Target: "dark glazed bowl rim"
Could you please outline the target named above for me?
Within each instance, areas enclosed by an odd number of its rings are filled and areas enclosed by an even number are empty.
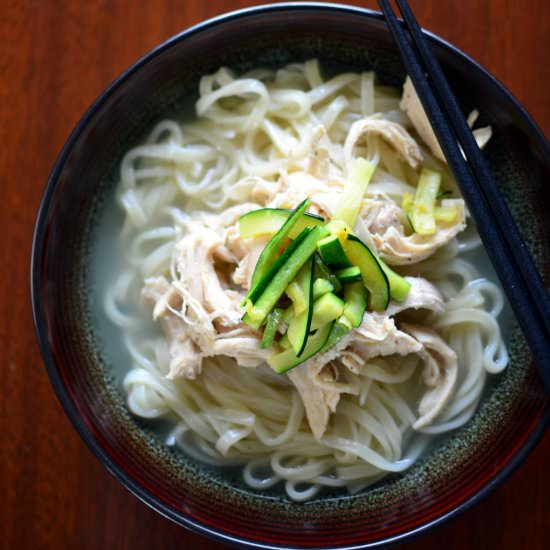
[[[193,35],[206,31],[215,26],[243,18],[277,12],[303,11],[340,13],[363,16],[379,20],[385,19],[381,13],[367,9],[340,4],[312,2],[297,2],[263,5],[235,11],[215,17],[193,26],[174,36],[144,55],[117,78],[102,92],[85,113],[72,131],[56,161],[49,178],[38,212],[34,231],[31,256],[31,273],[30,287],[34,325],[42,356],[53,387],[66,413],[82,439],[107,469],[122,485],[146,504],[167,518],[196,532],[224,543],[252,548],[281,548],[288,547],[245,540],[215,530],[204,524],[186,517],[163,503],[157,497],[142,486],[111,458],[83,421],[76,405],[71,399],[57,369],[48,337],[46,317],[41,298],[44,284],[40,279],[40,267],[43,261],[43,247],[47,224],[47,215],[60,173],[69,155],[83,131],[111,94],[144,65],[175,44]],[[386,539],[370,543],[337,547],[349,549],[380,547],[410,539],[446,522],[464,512],[486,496],[510,476],[536,446],[550,425],[550,409],[547,408],[539,423],[507,465],[475,494],[449,512],[417,528]],[[550,160],[550,147],[543,134],[531,117],[512,94],[493,76],[479,64],[457,48],[435,35],[425,31],[430,40],[460,58],[482,74],[500,95],[513,105],[516,112],[546,158]]]

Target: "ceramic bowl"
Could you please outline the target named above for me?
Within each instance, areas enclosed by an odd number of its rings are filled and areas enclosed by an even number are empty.
[[[107,468],[129,490],[160,513],[184,526],[227,543],[257,548],[368,548],[400,541],[457,515],[488,493],[519,465],[543,434],[550,421],[549,402],[520,331],[512,326],[509,344],[511,363],[504,373],[495,378],[472,421],[437,444],[433,451],[404,473],[391,476],[359,495],[325,494],[305,504],[289,502],[280,491],[261,493],[248,490],[234,472],[206,467],[165,446],[146,425],[128,413],[120,383],[113,374],[113,349],[96,323],[93,282],[89,276],[89,261],[97,224],[107,203],[113,199],[113,184],[123,151],[142,140],[157,119],[191,105],[200,76],[227,64],[238,71],[260,66],[272,67],[316,57],[324,64],[344,69],[375,69],[382,83],[401,86],[405,72],[381,15],[367,10],[328,4],[275,4],[233,13],[202,23],[168,40],[138,61],[105,90],[80,121],[61,152],[49,179],[37,220],[32,257],[32,295],[36,329],[46,367],[64,409],[85,442]],[[430,34],[429,40],[466,112],[475,106],[493,126],[494,136],[485,153],[541,270],[549,281],[550,249],[542,244],[550,242],[549,215],[545,207],[550,177],[550,149],[536,126],[512,95],[480,66],[449,44]]]

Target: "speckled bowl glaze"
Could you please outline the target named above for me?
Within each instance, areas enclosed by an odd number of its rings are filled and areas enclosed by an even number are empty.
[[[237,472],[206,467],[163,445],[149,428],[128,413],[120,386],[114,378],[110,349],[96,323],[91,307],[92,283],[89,274],[89,259],[98,217],[112,196],[116,170],[124,151],[144,137],[155,121],[170,113],[190,112],[199,76],[227,64],[238,71],[259,66],[280,66],[288,62],[318,57],[324,65],[340,70],[374,68],[383,83],[400,86],[405,74],[381,14],[355,8],[326,4],[278,4],[232,13],[194,27],[162,44],[121,75],[88,110],[66,143],[51,174],[37,221],[32,259],[32,296],[36,328],[46,367],[63,406],[79,433],[111,473],[128,489],[159,512],[182,525],[225,542],[254,548],[365,548],[398,542],[452,517],[473,504],[504,479],[519,465],[543,434],[550,421],[550,405],[519,329],[511,330],[511,366],[491,384],[475,418],[463,428],[440,442],[427,457],[402,474],[391,476],[361,495],[327,494],[305,504],[291,503],[279,492],[256,493],[244,487]],[[466,112],[475,106],[496,130],[486,155],[547,281],[549,272],[550,227],[547,196],[550,177],[550,149],[536,126],[515,99],[495,79],[469,58],[433,35],[429,40]]]

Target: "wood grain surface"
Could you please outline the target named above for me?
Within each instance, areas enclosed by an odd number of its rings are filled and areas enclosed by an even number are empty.
[[[0,353],[2,372],[0,379],[0,547],[8,549],[146,549],[187,548],[220,549],[224,547],[178,527],[145,506],[117,483],[83,444],[65,416],[46,376],[34,335],[29,296],[29,260],[34,219],[50,169],[70,131],[94,98],[126,67],[158,43],[196,22],[223,12],[256,4],[250,1],[194,0],[85,0],[0,0],[0,219],[4,229],[0,238]],[[495,74],[525,105],[546,134],[550,136],[550,8],[549,0],[411,0],[421,24],[459,47]],[[498,549],[547,548],[550,522],[550,434],[548,434],[521,468],[488,498],[452,522],[402,547],[409,550],[429,547]],[[374,2],[354,2],[371,8]]]

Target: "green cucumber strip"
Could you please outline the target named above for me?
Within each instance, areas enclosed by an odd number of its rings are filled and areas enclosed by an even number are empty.
[[[309,197],[300,203],[266,245],[259,257],[254,270],[252,278],[251,289],[257,284],[277,258],[282,247],[290,232],[310,204]]]
[[[290,283],[285,291],[287,295],[293,303],[294,311],[297,316],[307,309],[307,299],[303,289],[299,283],[295,280]]]
[[[317,278],[314,282],[313,289],[313,296],[314,300],[315,300],[328,292],[331,292],[335,289],[328,279],[321,278]]]
[[[337,235],[330,235],[318,241],[318,251],[324,263],[331,268],[338,269],[349,267],[351,265],[345,253],[339,238]]]
[[[268,359],[268,363],[277,373],[282,374],[295,367],[310,358],[321,350],[326,342],[331,330],[333,322],[320,328],[309,337],[305,348],[299,358],[291,347],[284,351],[274,355]]]
[[[286,289],[288,285],[311,256],[315,252],[318,240],[326,235],[329,231],[323,226],[317,226],[311,230],[305,238],[280,267],[256,302],[247,311],[242,320],[254,328],[259,328],[269,313],[273,308]]]
[[[451,223],[456,222],[458,217],[459,213],[458,209],[454,207],[444,207],[442,206],[438,207],[436,206],[434,210],[434,217],[436,221],[447,223]]]
[[[383,311],[388,307],[390,296],[390,288],[388,278],[381,266],[377,258],[369,248],[359,238],[354,235],[349,235],[344,245],[345,251],[352,264],[360,267],[363,282],[369,293],[369,309],[376,311]]]
[[[294,305],[292,305],[283,310],[283,314],[282,318],[285,323],[289,324],[292,319],[294,318],[295,314]]]
[[[284,349],[291,349],[291,345],[288,337],[286,333],[280,338],[280,339],[278,343]]]
[[[238,221],[240,237],[244,239],[256,237],[262,235],[267,235],[276,233],[288,219],[292,212],[284,209],[266,208],[256,209],[241,216]],[[302,231],[304,227],[312,227],[324,224],[324,218],[315,214],[304,212],[296,221],[295,225],[289,232],[288,237],[293,239]]]
[[[412,204],[408,213],[408,217],[412,227],[417,234],[424,235],[431,235],[435,234],[436,230],[435,216],[434,215],[436,198],[438,194],[441,181],[441,173],[425,168],[423,168],[421,172]]]
[[[340,317],[344,310],[344,302],[333,293],[330,292],[325,294],[315,301],[312,308],[313,312],[311,323],[311,330],[315,330],[324,325]]]
[[[315,272],[314,277],[328,280],[333,287],[334,292],[339,292],[342,288],[342,284],[338,279],[326,265],[322,260],[318,253],[314,253]]]
[[[413,196],[412,194],[408,192],[404,192],[402,196],[401,203],[401,207],[404,212],[408,215],[410,209],[413,203]]]
[[[408,295],[411,285],[411,283],[395,272],[381,259],[377,257],[378,262],[388,279],[390,287],[390,296],[395,300],[401,302],[405,301]]]
[[[343,316],[333,323],[331,329],[323,347],[317,352],[320,354],[324,353],[327,351],[345,336],[352,328],[348,320]]]
[[[261,342],[260,347],[264,349],[270,347],[273,343],[275,337],[282,317],[283,310],[280,308],[274,308],[272,312],[268,315]]]
[[[259,298],[269,283],[278,272],[281,267],[311,232],[311,228],[306,227],[302,231],[289,245],[275,261],[265,274],[256,285],[252,287],[249,293],[240,305],[247,309]]]
[[[350,322],[353,327],[357,327],[361,324],[368,301],[368,292],[363,283],[361,282],[350,283],[344,286],[344,307],[343,316]]]
[[[295,352],[298,357],[301,355],[305,348],[307,342],[313,315],[313,257],[300,269],[296,277],[296,281],[299,285],[306,299],[306,304],[305,309],[290,322],[286,333]]]
[[[357,266],[352,266],[337,271],[335,273],[339,280],[343,283],[349,283],[359,281],[363,280],[362,279],[360,268]]]
[[[353,229],[361,207],[364,194],[377,166],[362,157],[358,157],[354,159],[351,167],[349,179],[337,206],[336,207],[333,219],[341,220],[345,222]]]

